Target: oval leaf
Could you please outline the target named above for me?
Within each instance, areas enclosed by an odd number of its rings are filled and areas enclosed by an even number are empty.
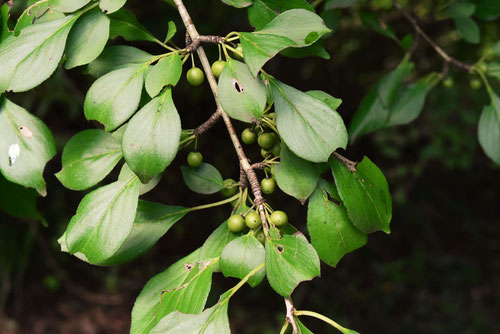
[[[83,7],[91,1],[89,0],[49,0],[49,7],[55,11],[64,12],[64,13],[73,12]]]
[[[261,120],[266,103],[266,89],[259,78],[254,78],[249,71],[246,65],[233,59],[229,59],[226,64],[222,72],[219,80],[218,89],[219,97],[224,110],[232,118],[245,122],[251,123],[253,119]]]
[[[86,95],[84,106],[84,111],[85,115],[88,120],[96,120],[103,124],[108,132],[115,129],[125,122],[136,110],[140,101],[142,91],[144,71],[144,67],[136,65],[119,69],[111,72],[101,77],[93,83]]]
[[[500,119],[498,118],[498,114],[493,106],[493,105],[484,108],[481,114],[478,125],[478,136],[479,142],[484,151],[488,157],[494,161],[495,163],[500,164]]]
[[[303,202],[312,194],[316,187],[320,176],[315,165],[308,161],[301,159],[294,154],[283,144],[281,144],[280,159],[280,163],[274,166],[274,169],[276,180],[280,189],[287,194],[296,198],[300,201]]]
[[[227,244],[222,252],[220,260],[220,269],[227,278],[228,276],[242,279],[258,266],[265,262],[265,250],[262,244],[252,235],[247,234],[237,238]],[[254,274],[248,281],[248,284],[253,287],[257,286],[265,277],[265,270],[263,269]]]
[[[66,145],[63,151],[62,158],[62,170],[55,175],[66,188],[74,190],[85,190],[95,185],[107,176],[120,160],[122,157],[121,145],[113,136],[103,130],[95,129],[89,129],[81,132],[75,135]]]
[[[212,278],[212,266],[199,264],[197,261],[199,254],[199,249],[175,263],[166,270],[150,279],[144,287],[136,300],[132,311],[131,334],[148,334],[155,325],[166,315],[171,313],[176,310],[184,313],[200,313],[204,307],[210,290]]]
[[[95,190],[86,195],[79,204],[76,214],[72,218],[67,228],[65,244],[69,252],[73,254],[78,253],[83,254],[89,263],[96,264],[110,258],[119,250],[132,231],[138,200],[140,184],[138,177],[134,176],[126,180],[120,180]]]
[[[118,36],[122,36],[125,40],[130,41],[138,41],[138,40],[155,42],[157,40],[137,19],[133,13],[123,8],[118,11],[114,13],[109,16],[111,20],[110,33],[110,37],[114,38]]]
[[[341,258],[346,254],[366,244],[367,240],[367,236],[356,228],[349,219],[346,209],[342,204],[339,196],[334,186],[323,180],[321,180],[317,188],[310,198],[308,207],[307,218],[307,226],[311,239],[311,243],[318,253],[319,257],[328,264],[335,267]]]
[[[87,71],[89,74],[97,78],[115,70],[119,69],[147,63],[153,61],[153,56],[146,52],[136,48],[135,47],[119,45],[106,48],[98,58],[89,64]]]
[[[345,148],[347,144],[347,131],[343,121],[339,114],[324,103],[315,98],[292,87],[284,84],[273,78],[269,78],[275,105],[277,127],[282,138],[290,150],[298,156],[306,160],[314,162],[323,162],[327,161],[332,152],[340,147]]]
[[[360,230],[365,233],[371,233],[380,230],[390,234],[390,229],[389,225],[392,217],[392,203],[388,185],[384,175],[376,165],[368,158],[364,157],[362,161],[356,165],[356,171],[352,172],[347,167],[337,160],[331,157],[330,162],[337,189],[341,199],[347,210],[348,215],[352,223]]]
[[[70,15],[63,18],[48,22],[32,25],[23,29],[17,38],[13,34],[3,40],[0,46],[0,84],[0,92],[6,91],[23,92],[37,86],[48,78],[56,69],[63,54],[67,37],[71,28],[79,16]]]
[[[99,56],[103,50],[108,40],[110,23],[109,18],[100,11],[96,9],[89,12],[84,15],[78,20],[69,34],[66,49],[67,60],[65,66],[66,69],[70,69],[82,65],[88,64]]]
[[[289,297],[299,283],[306,280],[310,280],[320,275],[320,262],[316,250],[312,247],[304,236],[300,235],[284,235],[280,240],[270,239],[266,239],[266,276],[272,288],[279,294],[285,297]]]
[[[154,177],[164,171],[166,167],[170,164],[177,154],[181,132],[181,121],[172,99],[171,89],[167,88],[161,96],[155,98],[142,108],[129,122],[127,126],[123,137],[122,146],[124,157],[128,165],[139,177],[143,183],[147,183]]]
[[[178,82],[182,74],[182,62],[180,56],[176,53],[165,58],[161,60],[155,65],[152,67],[151,71],[147,74],[145,82],[145,86],[146,90],[151,97],[154,97],[159,94],[163,87],[168,85],[175,86]]]
[[[103,12],[109,14],[113,13],[117,11],[121,8],[123,7],[127,0],[99,0],[99,6]]]
[[[224,187],[224,183],[221,175],[217,169],[210,164],[206,163],[202,163],[198,168],[194,168],[187,166],[181,166],[181,169],[184,180],[189,189],[195,192],[203,194],[211,194],[215,193],[219,191]]]
[[[2,139],[0,141],[0,170],[7,180],[28,187],[36,189],[42,196],[46,196],[46,184],[43,177],[43,171],[47,162],[56,154],[56,149],[54,140],[50,131],[44,123],[21,107],[8,100],[4,97],[0,97],[0,131]]]

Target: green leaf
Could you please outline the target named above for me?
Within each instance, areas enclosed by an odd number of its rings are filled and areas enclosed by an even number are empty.
[[[243,8],[252,5],[253,0],[220,0],[224,3],[231,6],[238,8]]]
[[[32,25],[34,18],[35,20],[35,15],[32,14],[29,10],[25,10],[18,19],[14,29],[14,35],[17,36],[20,34],[21,30],[31,25]]]
[[[109,15],[111,23],[110,24],[110,37],[114,38],[118,36],[122,36],[125,40],[130,41],[147,41],[156,42],[157,40],[137,19],[135,15],[131,12],[125,8],[121,8],[121,9],[114,13]]]
[[[227,219],[216,229],[211,233],[204,243],[200,250],[200,253],[198,258],[198,262],[203,262],[207,260],[214,259],[220,256],[222,252],[226,245],[238,236],[227,229]],[[219,263],[214,264],[214,271],[219,271]],[[236,211],[241,212],[242,208]],[[246,207],[245,210],[249,210]]]
[[[372,89],[366,94],[352,119],[349,130],[349,134],[352,140],[359,136],[381,128],[386,125],[389,114],[389,109],[401,88],[403,79],[410,73],[413,68],[413,64],[405,57],[398,67],[380,79]]]
[[[154,97],[159,94],[163,87],[168,85],[175,86],[178,82],[182,74],[182,62],[180,56],[176,53],[160,60],[159,62],[152,67],[151,71],[147,74],[145,82],[145,86],[146,90],[151,97]]]
[[[108,40],[110,23],[109,18],[100,11],[96,9],[85,14],[78,20],[69,34],[66,49],[67,60],[65,66],[66,69],[70,69],[78,66],[87,64],[96,59],[103,50]]]
[[[290,150],[298,156],[306,160],[314,162],[322,162],[327,161],[331,153],[340,147],[345,148],[347,144],[347,131],[342,119],[339,114],[324,103],[315,98],[292,87],[284,84],[273,78],[269,77],[268,81],[271,86],[275,105],[277,127],[282,138]]]
[[[100,265],[118,265],[129,261],[143,254],[156,244],[156,243],[171,227],[188,213],[189,209],[178,206],[169,206],[153,202],[139,200],[132,230],[125,241],[112,257],[101,262]]]
[[[141,183],[139,193],[139,195],[142,195],[150,191],[156,187],[161,180],[163,175],[164,174],[159,174],[148,182],[146,183]],[[124,163],[120,171],[118,178],[118,180],[126,180],[126,179],[136,175],[130,168],[127,164],[128,163]]]
[[[237,238],[227,244],[222,252],[220,260],[220,268],[225,277],[234,277],[242,279],[258,266],[265,262],[265,250],[262,244],[252,235],[247,234]],[[248,284],[253,287],[257,286],[265,277],[265,270],[264,268],[248,279]]]
[[[469,17],[458,17],[454,19],[458,31],[466,41],[470,43],[477,44],[480,42],[480,32],[479,27],[473,19]]]
[[[283,12],[292,9],[300,8],[308,10],[314,13],[314,9],[306,0],[254,0],[253,5],[248,8],[248,16],[250,24],[257,30],[259,30],[263,28],[277,16],[278,16],[279,12]]]
[[[114,139],[112,135],[100,129],[90,129],[81,132],[72,137],[63,150],[62,159],[62,170],[55,175],[66,188],[74,190],[85,190],[95,185],[106,177],[121,159],[122,155],[120,142]]]
[[[277,293],[285,297],[289,297],[300,282],[313,279],[315,277],[320,275],[320,261],[315,249],[309,243],[303,235],[284,235],[280,240],[270,239],[266,239],[266,275],[270,285]]]
[[[486,75],[492,76],[500,80],[500,62],[492,62],[488,64]],[[499,54],[500,56],[500,52],[499,50]],[[499,45],[500,47],[500,42]]]
[[[219,78],[218,89],[219,97],[224,110],[230,117],[244,122],[251,123],[253,119],[261,120],[266,103],[266,88],[258,77],[254,78],[245,64],[229,58]]]
[[[251,73],[255,76],[263,65],[280,51],[288,47],[302,47],[310,45],[315,42],[322,36],[331,31],[325,25],[322,19],[314,13],[304,9],[292,9],[282,13],[276,17],[261,30],[250,33],[240,33],[240,39],[243,51],[245,62],[249,68]]]
[[[290,58],[297,59],[308,57],[315,56],[319,57],[323,59],[330,59],[330,55],[326,50],[323,45],[323,41],[319,38],[317,41],[310,45],[306,47],[297,48],[293,47],[288,48],[280,52],[279,54]]]
[[[298,334],[313,334],[313,332],[308,329],[296,316],[295,318],[295,323],[297,324]]]
[[[166,316],[151,330],[150,334],[177,333],[192,333],[215,334],[231,334],[228,318],[228,304],[231,290],[230,290],[221,296],[219,302],[212,307],[205,310],[199,314],[185,314],[178,312],[173,312]]]
[[[140,182],[136,176],[132,176],[129,180],[120,180],[92,191],[83,198],[79,205],[76,213],[72,218],[67,228],[65,243],[69,253],[73,254],[78,253],[83,254],[89,263],[98,264],[112,257],[121,247],[132,231],[138,201]]]
[[[199,249],[172,265],[166,270],[150,279],[144,287],[136,300],[132,311],[131,334],[145,334],[150,333],[151,329],[159,322],[162,317],[176,310],[180,312],[189,313],[200,313],[204,307],[210,290],[212,274],[212,265],[206,265],[198,263]]]
[[[52,10],[65,13],[74,12],[88,4],[91,0],[49,0],[49,3],[48,1],[49,6]]]
[[[326,104],[333,110],[337,110],[340,105],[342,104],[342,100],[338,98],[333,97],[333,96],[325,92],[318,90],[310,90],[312,91],[308,91],[305,93],[321,101]]]
[[[153,61],[154,57],[148,53],[136,48],[129,46],[123,46],[114,46],[106,48],[98,58],[89,64],[87,71],[88,73],[97,78],[115,70],[123,68],[132,67],[135,65],[139,65],[151,62]]]
[[[169,21],[168,24],[168,28],[167,33],[165,38],[164,43],[166,43],[171,40],[174,35],[176,34],[177,30],[177,28],[174,22],[173,21]]]
[[[341,202],[337,191],[333,185],[323,180],[321,180],[311,198],[310,196],[307,214],[307,226],[311,239],[311,243],[318,253],[320,259],[329,265],[335,267],[342,257],[346,254],[365,245],[367,241],[367,236],[356,228],[349,219],[345,206]]]
[[[477,0],[475,1],[476,5],[476,10],[474,14],[477,17],[483,20],[487,20],[489,21],[494,20],[499,17],[500,17],[500,2],[496,1],[486,0]]]
[[[8,100],[4,97],[0,97],[0,133],[2,138],[0,141],[0,151],[2,155],[0,159],[0,170],[6,179],[20,185],[36,189],[41,196],[46,196],[46,184],[43,177],[43,171],[46,164],[56,153],[56,149],[54,140],[50,131],[44,123],[24,109]]]
[[[122,145],[122,149],[124,157],[128,165],[139,177],[143,183],[147,183],[154,177],[163,172],[166,168],[173,160],[177,154],[181,132],[181,121],[172,99],[171,89],[167,88],[163,94],[153,99],[134,115],[127,125],[123,138]]]
[[[479,142],[484,151],[488,157],[494,161],[495,163],[500,164],[500,119],[498,113],[495,109],[493,105],[485,107],[482,112],[479,120],[478,127],[478,136]]]
[[[391,26],[386,23],[382,25],[379,21],[379,19],[375,13],[369,12],[363,12],[359,14],[362,21],[363,25],[367,27],[376,31],[381,34],[398,42],[399,40],[396,35],[394,30]]]
[[[56,69],[64,51],[66,40],[71,28],[79,16],[70,15],[63,18],[48,22],[34,25],[24,28],[18,36],[11,35],[1,42],[0,49],[0,87],[0,92],[6,91],[23,92],[37,86],[48,78]]]
[[[439,74],[435,73],[432,73],[414,83],[404,87],[400,90],[398,92],[392,105],[390,106],[389,113],[386,125],[392,126],[393,125],[400,125],[410,123],[418,117],[424,106],[427,94],[439,81]]]
[[[36,200],[38,196],[38,193],[32,189],[27,188],[8,181],[0,174],[0,210],[14,217],[24,218],[38,220],[44,220],[37,208],[37,204]]]
[[[442,14],[443,16],[448,17],[456,18],[457,17],[469,17],[473,15],[476,9],[476,5],[472,3],[468,2],[455,2],[457,3],[452,3]]]
[[[303,203],[312,194],[315,189],[319,179],[319,175],[315,166],[310,162],[302,159],[298,157],[289,150],[286,145],[282,143],[281,145],[280,158],[280,163],[274,166],[274,171],[277,183],[280,189],[287,194],[294,197]]]
[[[113,13],[119,10],[119,9],[123,7],[127,0],[99,0],[99,6],[104,13],[109,14]]]
[[[142,91],[145,66],[141,65],[128,66],[118,69],[108,73],[95,81],[87,92],[84,105],[84,111],[85,115],[88,120],[97,120],[105,126],[106,131],[111,131],[117,128],[125,122],[136,111],[140,101]]]
[[[212,194],[217,192],[221,190],[224,186],[222,176],[216,168],[210,164],[206,163],[202,163],[198,168],[194,168],[187,166],[181,166],[181,169],[184,180],[189,189],[195,192],[203,194]]]
[[[370,233],[381,230],[389,234],[390,230],[389,226],[392,216],[392,203],[388,185],[384,175],[380,170],[368,157],[364,157],[362,161],[356,165],[356,171],[352,172],[344,165],[336,159],[330,158],[330,163],[338,192],[342,201],[346,208],[350,220],[358,229],[365,233]]]
[[[1,24],[0,29],[1,29],[0,38],[0,42],[1,42],[7,38],[8,36],[12,35],[12,33],[9,28],[8,23],[10,9],[9,5],[6,3],[0,7],[0,20]]]

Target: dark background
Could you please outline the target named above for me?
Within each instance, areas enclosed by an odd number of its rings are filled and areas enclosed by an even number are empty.
[[[347,156],[356,161],[367,155],[384,171],[390,185],[394,207],[391,236],[380,232],[370,235],[368,245],[344,257],[335,269],[322,265],[322,277],[301,284],[293,295],[296,307],[323,313],[345,326],[364,333],[496,333],[500,311],[500,170],[483,153],[477,141],[476,129],[481,109],[490,102],[485,90],[473,90],[468,86],[472,75],[450,69],[456,86],[449,90],[439,85],[430,93],[421,117],[409,125],[384,129],[361,138],[349,146]],[[133,302],[147,280],[201,245],[214,228],[229,215],[230,206],[190,214],[175,225],[150,252],[128,264],[113,268],[91,266],[60,251],[56,240],[61,235],[84,194],[66,190],[53,175],[61,169],[60,154],[66,142],[79,131],[98,126],[85,120],[82,109],[85,93],[95,79],[77,70],[59,71],[48,81],[26,94],[9,94],[9,98],[44,120],[56,138],[59,154],[46,165],[45,176],[48,183],[48,197],[39,199],[38,205],[49,227],[0,214],[1,283],[0,288],[0,333],[128,333]],[[396,43],[362,26],[356,10],[343,10],[338,31],[324,42],[332,59],[309,58],[297,60],[277,56],[264,68],[282,81],[302,90],[320,89],[344,100],[339,110],[347,125],[365,93],[380,76],[396,66],[404,53]],[[229,315],[234,333],[278,333],[284,319],[284,301],[264,282],[256,288],[243,287],[231,300]],[[431,14],[443,1],[417,1],[413,5],[422,18],[422,26],[450,55],[472,64],[480,57],[485,46],[500,39],[498,22],[481,22],[482,40],[480,45],[467,44],[459,37],[451,20],[435,21]],[[229,31],[251,31],[245,11],[232,8],[216,0],[193,0],[185,2],[200,33],[226,35]],[[184,163],[187,151],[181,151],[157,188],[144,197],[167,204],[190,206],[222,199],[220,195],[204,196],[190,192],[183,183],[179,168]],[[185,128],[193,128],[210,116],[215,106],[207,84],[193,89],[183,79],[174,91],[174,98]],[[224,126],[221,122],[199,140],[199,148],[207,161],[216,166],[225,177],[239,178],[237,159]],[[128,1],[127,6],[161,40],[169,20],[175,20],[179,30],[174,42],[182,46],[184,29],[174,10],[162,1]],[[268,198],[273,207],[287,211],[293,225],[305,232],[306,208],[278,191]],[[398,11],[385,9],[385,1],[360,1],[364,10],[374,10],[394,26],[399,37],[413,31]],[[422,41],[412,58],[418,68],[415,78],[442,68],[442,60]],[[215,303],[219,295],[238,281],[216,274],[209,303]],[[315,333],[333,333],[337,331],[313,319],[303,320]],[[163,52],[152,44],[130,43],[152,53]],[[245,147],[252,161],[259,161],[259,147]],[[207,46],[210,60],[217,60],[217,46]],[[234,122],[238,132],[244,128],[243,124]],[[16,9],[23,7],[22,1],[16,1]],[[126,43],[118,38],[110,44]],[[117,176],[116,169],[107,181]],[[498,83],[492,81],[499,95]]]

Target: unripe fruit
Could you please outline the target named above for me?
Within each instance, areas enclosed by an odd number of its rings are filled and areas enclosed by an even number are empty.
[[[261,151],[261,155],[264,159],[265,158],[269,155],[271,154],[271,152],[262,148]]]
[[[276,210],[278,211],[274,211],[270,216],[270,219],[271,223],[275,225],[277,227],[281,227],[287,224],[288,222],[288,218],[286,213],[282,211]]]
[[[243,50],[241,45],[239,43],[236,49],[235,48],[236,52],[235,54],[234,52],[234,57],[239,60],[243,60]]]
[[[265,240],[266,238],[264,233],[263,230],[259,230],[255,235],[255,237],[257,240],[263,244],[265,244]]]
[[[254,143],[256,139],[257,136],[256,135],[251,129],[247,128],[242,132],[241,138],[244,143],[249,145]]]
[[[281,142],[277,141],[279,142],[276,142],[270,150],[270,151],[274,156],[278,156],[280,155],[281,147]]]
[[[481,81],[478,79],[472,79],[470,82],[470,87],[475,90],[478,90],[482,85]]]
[[[203,160],[203,157],[201,153],[199,152],[190,152],[187,157],[187,162],[189,166],[194,168],[198,167],[202,164]]]
[[[228,228],[231,232],[236,233],[242,232],[245,226],[245,221],[243,217],[239,214],[235,214],[231,216],[230,216],[227,222]]]
[[[259,227],[262,223],[262,221],[259,214],[255,211],[252,211],[246,215],[245,220],[246,225],[251,229],[255,229]]]
[[[217,78],[219,77],[224,68],[226,64],[226,62],[221,60],[217,60],[219,61],[214,62],[211,67],[213,75]]]
[[[263,178],[261,182],[261,189],[264,194],[270,194],[274,192],[276,188],[276,181],[272,178]]]
[[[276,138],[274,134],[272,133],[262,133],[258,138],[258,143],[261,148],[268,149],[272,148],[276,141]]]
[[[447,78],[443,81],[443,86],[447,88],[452,88],[454,86],[454,82],[452,78],[449,77]]]
[[[488,66],[487,64],[482,62],[482,63],[479,64],[478,69],[482,72],[484,73],[488,71]]]
[[[222,194],[227,197],[230,197],[234,195],[238,192],[238,182],[237,184],[235,180],[229,178],[229,179],[224,180],[224,187],[221,191]]]
[[[194,67],[190,69],[189,69],[186,75],[187,80],[191,86],[198,86],[202,84],[204,80],[204,75],[203,71],[200,68]]]

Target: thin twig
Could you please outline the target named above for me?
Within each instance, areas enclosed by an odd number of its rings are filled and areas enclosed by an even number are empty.
[[[340,154],[336,152],[333,152],[332,155],[338,160],[344,164],[351,172],[355,172],[357,171],[356,166],[357,166],[358,162],[352,161],[348,159]]]
[[[254,171],[251,167],[233,126],[230,118],[223,110],[218,95],[217,82],[211,70],[211,66],[205,52],[203,47],[200,45],[196,50],[210,86],[217,106],[217,110],[221,110],[221,114],[236,152],[241,166],[245,172],[254,196],[254,202],[258,209],[260,215],[263,222],[267,222],[265,214],[264,201],[258,179]],[[188,33],[193,41],[197,40],[200,36],[196,29],[188,12],[182,0],[174,0],[175,3]]]
[[[292,326],[293,332],[293,333],[298,334],[298,329],[294,316],[295,308],[290,298],[285,298],[286,312],[286,319],[288,323]]]
[[[223,42],[225,37],[213,35],[201,35],[196,38],[197,39],[186,38],[186,52],[191,53],[198,49],[202,42],[203,43],[209,43],[218,44]]]
[[[219,119],[221,118],[222,114],[221,110],[217,110],[216,112],[212,114],[210,118],[202,124],[193,130],[193,135],[197,137],[201,136],[203,134],[216,124]]]
[[[403,8],[400,4],[395,1],[393,1],[395,7],[401,11],[405,17],[412,25],[416,32],[424,38],[439,55],[443,58],[445,62],[450,63],[457,67],[466,71],[471,72],[472,70],[472,65],[467,64],[456,59],[450,56],[425,33],[418,24],[416,20],[405,10]]]

